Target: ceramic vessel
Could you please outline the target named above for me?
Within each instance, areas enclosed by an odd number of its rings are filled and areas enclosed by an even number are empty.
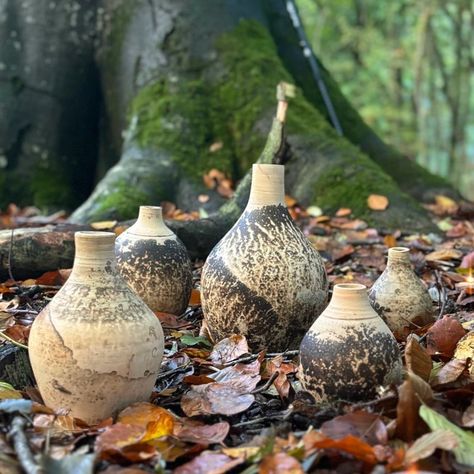
[[[306,331],[325,306],[327,299],[327,279],[322,259],[303,234],[294,224],[287,210],[284,199],[284,165],[254,164],[250,197],[244,212],[233,227],[210,253],[202,271],[201,292],[203,313],[211,337],[216,341],[235,333],[245,335],[253,351],[264,349],[278,351],[297,347]]]
[[[148,400],[153,388],[163,355],[164,343],[163,333],[159,320],[145,304],[129,287],[117,271],[114,252],[115,233],[106,232],[76,232],[75,237],[76,253],[72,272],[66,283],[37,317],[33,323],[29,340],[29,355],[38,386],[46,405],[54,409],[65,408],[71,410],[71,414],[90,423],[115,415],[118,411],[136,401]]]
[[[431,298],[426,288],[415,273],[411,265],[409,249],[404,247],[394,247],[389,249],[387,267],[369,291],[369,299],[372,306],[384,320],[398,339],[405,339],[410,331],[433,321],[433,306]]]
[[[400,353],[396,340],[387,326],[372,308],[368,300],[366,286],[359,284],[339,284],[334,287],[333,296],[328,306],[314,323],[302,341],[300,351],[299,377],[304,389],[312,394],[317,401],[332,401],[339,400],[358,401],[369,400],[375,397],[377,387],[399,382],[402,376],[402,366]]]
[[[115,246],[118,268],[121,274],[128,283],[153,311],[157,311],[180,315],[186,310],[192,289],[192,266],[186,248],[176,236],[165,224],[163,220],[161,207],[153,206],[140,206],[137,222],[118,237]]]

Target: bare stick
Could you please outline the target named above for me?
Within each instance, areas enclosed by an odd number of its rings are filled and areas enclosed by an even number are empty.
[[[15,451],[19,461],[23,469],[26,474],[42,474],[42,471],[36,462],[29,446],[24,430],[26,423],[25,419],[19,416],[18,416],[13,419],[11,428],[9,432],[9,437],[12,439]]]

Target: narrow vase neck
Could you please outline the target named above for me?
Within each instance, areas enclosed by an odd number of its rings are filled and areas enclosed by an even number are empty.
[[[252,168],[252,181],[250,194],[247,209],[251,210],[262,206],[275,205],[285,205],[284,180],[284,165],[262,164],[254,164]]]
[[[338,284],[334,286],[332,298],[328,306],[329,312],[329,317],[331,317],[331,313],[337,314],[337,319],[345,319],[349,320],[360,319],[370,319],[378,317],[370,305],[367,292],[367,288],[361,284]]]
[[[115,234],[111,232],[101,232],[85,231],[85,232],[75,232],[75,258],[71,277],[78,277],[85,273],[95,272],[98,273],[113,273],[116,265],[114,243],[115,243]]]
[[[405,247],[394,247],[389,249],[388,253],[387,268],[391,268],[403,266],[404,267],[410,267],[411,269],[410,254],[409,249]]]
[[[173,232],[166,225],[163,219],[162,208],[158,206],[140,206],[139,213],[137,220],[130,228],[128,233],[144,236],[153,236],[157,237],[173,235]]]

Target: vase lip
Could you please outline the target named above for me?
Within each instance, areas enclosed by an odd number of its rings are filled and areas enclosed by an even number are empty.
[[[354,292],[359,292],[367,290],[367,288],[365,285],[358,283],[341,283],[334,285],[334,291],[351,293]]]
[[[388,253],[391,254],[403,254],[408,252],[411,250],[407,247],[403,247],[402,246],[398,247],[393,247],[389,248]]]
[[[151,213],[160,214],[162,214],[162,208],[161,206],[147,205],[140,205],[139,208],[139,212],[143,211]]]
[[[127,235],[134,235],[144,237],[150,237],[154,238],[159,237],[172,237],[174,234],[164,221],[163,216],[163,210],[162,206],[148,205],[140,205],[137,218],[135,222],[124,234]]]
[[[75,240],[99,240],[99,239],[104,241],[106,240],[115,239],[116,235],[114,232],[102,231],[78,231],[74,233],[75,237]]]

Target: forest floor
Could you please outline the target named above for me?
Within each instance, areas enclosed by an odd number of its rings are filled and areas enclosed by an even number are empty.
[[[380,387],[378,398],[360,403],[315,404],[308,393],[303,391],[297,378],[297,352],[250,354],[244,336],[234,335],[213,345],[200,334],[202,319],[198,283],[203,262],[195,262],[195,285],[188,309],[183,316],[158,314],[166,335],[165,358],[149,403],[140,403],[123,410],[116,420],[108,419],[95,426],[90,426],[64,412],[55,412],[43,404],[38,390],[33,387],[15,387],[0,382],[0,473],[34,472],[83,474],[92,472],[136,474],[145,472],[187,474],[237,472],[269,474],[315,472],[321,473],[448,472],[474,472],[474,382],[474,288],[459,289],[457,283],[469,281],[474,263],[474,224],[460,214],[457,204],[441,195],[429,209],[441,233],[428,235],[384,234],[351,217],[351,209],[342,209],[334,216],[322,216],[318,209],[303,209],[290,198],[286,199],[292,216],[324,258],[331,283],[360,282],[370,287],[385,267],[387,247],[409,246],[414,269],[426,284],[436,308],[436,323],[414,330],[407,341],[399,341],[406,370],[405,381],[399,386]],[[27,346],[30,324],[66,280],[69,270],[61,270],[24,281],[9,280],[0,284],[0,327],[3,335],[21,345]],[[42,219],[32,210],[11,209],[0,217],[4,227],[19,225],[37,225]]]

